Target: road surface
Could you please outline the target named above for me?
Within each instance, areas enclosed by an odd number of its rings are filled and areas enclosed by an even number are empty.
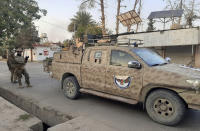
[[[77,100],[70,100],[64,97],[60,88],[60,82],[54,79],[50,78],[48,74],[43,72],[42,68],[42,64],[38,63],[27,63],[27,70],[29,73],[31,78],[30,80],[33,86],[33,88],[18,89],[16,84],[11,84],[9,78],[10,78],[10,74],[8,70],[5,62],[0,62],[0,87],[11,88],[15,92],[19,93],[24,96],[39,101],[39,104],[50,107],[75,117],[82,116],[90,117],[100,121],[109,126],[113,128],[117,131],[200,131],[200,111],[192,110],[188,110],[187,114],[182,122],[178,126],[174,127],[170,127],[158,124],[152,121],[148,116],[145,111],[143,111],[141,106],[137,105],[131,105],[123,103],[102,98],[90,95],[83,95]]]

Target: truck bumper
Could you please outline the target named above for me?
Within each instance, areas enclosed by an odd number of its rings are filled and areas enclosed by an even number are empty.
[[[190,92],[183,92],[178,94],[185,100],[185,101],[188,105],[188,108],[197,109],[195,110],[200,110],[200,94],[198,94],[193,91],[188,91]]]

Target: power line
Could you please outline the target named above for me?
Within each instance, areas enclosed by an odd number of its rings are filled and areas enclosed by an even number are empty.
[[[66,31],[67,29],[59,25],[55,24],[42,20],[39,20],[42,22],[50,25],[58,28]]]

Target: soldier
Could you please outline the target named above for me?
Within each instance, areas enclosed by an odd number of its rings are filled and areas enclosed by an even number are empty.
[[[14,72],[15,70],[15,65],[16,63],[14,53],[15,55],[15,51],[13,50],[12,49],[9,53],[7,63],[9,70],[11,73],[11,81],[12,83],[16,83],[16,76]]]
[[[32,87],[30,84],[29,78],[29,74],[27,72],[25,68],[25,66],[27,62],[29,57],[26,57],[24,60],[24,57],[22,55],[23,50],[20,48],[19,48],[15,51],[17,52],[17,56],[15,56],[16,65],[15,72],[14,72],[16,75],[18,79],[19,87],[20,88],[24,88],[22,87],[22,83],[21,81],[22,75],[24,75],[26,84],[27,84],[27,87]]]

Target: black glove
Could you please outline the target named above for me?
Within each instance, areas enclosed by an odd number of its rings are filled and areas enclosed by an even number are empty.
[[[25,58],[26,62],[29,58],[29,56],[26,56]]]

